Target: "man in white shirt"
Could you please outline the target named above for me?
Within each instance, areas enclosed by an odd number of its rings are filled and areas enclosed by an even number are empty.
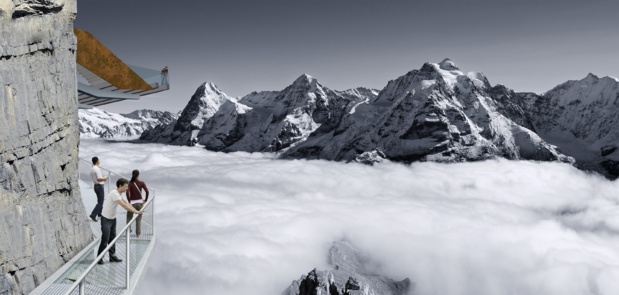
[[[90,173],[93,183],[94,190],[97,196],[97,204],[90,215],[90,217],[93,221],[97,222],[97,217],[100,217],[102,209],[104,197],[104,187],[103,185],[108,178],[102,176],[100,168],[98,167],[100,164],[98,157],[93,157],[92,160],[93,166]]]
[[[116,236],[116,216],[118,205],[119,205],[128,211],[136,214],[140,214],[144,213],[135,209],[128,203],[121,198],[121,194],[125,193],[128,188],[128,179],[121,178],[116,181],[116,189],[110,192],[106,198],[104,199],[101,220],[101,226],[102,236],[97,256],[101,254],[108,244],[114,240]],[[122,262],[122,260],[115,255],[115,243],[109,250],[109,262]],[[98,262],[98,264],[104,264],[103,259]]]

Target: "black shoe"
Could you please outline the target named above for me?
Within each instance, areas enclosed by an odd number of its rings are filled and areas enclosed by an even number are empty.
[[[105,264],[104,263],[103,259],[102,259],[98,261],[97,264],[101,265]]]
[[[109,260],[111,262],[122,262],[123,260],[114,255],[110,255]]]
[[[88,216],[95,222],[97,222],[98,221],[96,217],[97,216],[92,215]]]

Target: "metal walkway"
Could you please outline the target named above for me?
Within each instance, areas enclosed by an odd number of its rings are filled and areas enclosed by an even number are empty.
[[[101,235],[100,222],[95,222],[88,219],[96,239],[71,260],[33,291],[30,295],[57,295],[80,294],[132,294],[139,286],[140,281],[146,269],[147,262],[155,244],[156,236],[154,225],[154,211],[155,191],[149,188],[150,194],[148,203],[144,207],[144,212],[141,223],[142,233],[138,239],[133,231],[127,237],[130,228],[126,226],[126,211],[120,208],[117,215],[117,228],[116,255],[124,261],[118,263],[108,262],[107,248],[100,257],[96,257]],[[90,212],[96,203],[96,196],[93,190],[89,174],[92,165],[86,161],[80,159],[79,167],[80,189],[86,212]],[[105,194],[109,193],[109,188],[115,188],[116,180],[122,176],[107,170],[100,166],[102,172],[105,177],[109,172],[109,178],[106,184]],[[135,232],[136,214],[129,223]],[[98,258],[102,258],[104,265],[97,265]]]

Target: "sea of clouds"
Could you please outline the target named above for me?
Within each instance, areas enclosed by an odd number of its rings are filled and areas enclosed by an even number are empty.
[[[381,273],[395,280],[409,278],[416,285],[410,294],[489,294],[619,294],[619,183],[580,171],[566,164],[499,160],[457,164],[415,163],[411,166],[388,162],[372,166],[313,160],[277,160],[272,154],[216,153],[193,147],[178,147],[153,144],[114,143],[90,139],[81,139],[80,157],[88,159],[98,155],[104,168],[129,176],[132,169],[139,169],[143,180],[156,191],[157,244],[138,294],[279,294],[296,280],[314,268],[330,269],[325,258],[332,241],[347,239],[381,263]]]

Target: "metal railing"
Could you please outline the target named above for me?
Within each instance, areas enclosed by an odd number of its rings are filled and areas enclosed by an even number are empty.
[[[132,225],[135,224],[139,215],[135,214],[125,225],[113,240],[92,262],[84,271],[79,271],[81,274],[63,295],[93,293],[100,294],[105,293],[114,294],[132,289],[131,279],[143,255],[144,250],[156,237],[154,212],[155,208],[155,190],[150,189],[148,201],[144,204],[141,224],[142,230],[140,237],[136,236],[132,237],[131,230]],[[122,272],[121,263],[109,263],[102,265],[98,264],[114,245],[121,247],[116,247],[116,253],[123,258],[124,276],[120,276],[119,272]],[[79,170],[79,178],[87,183],[92,184],[92,180],[90,173],[92,165],[91,161],[80,159]],[[130,179],[100,166],[103,176],[108,175],[107,184],[107,190],[105,194],[109,194],[111,188],[115,189],[116,180],[120,178]],[[117,214],[117,224],[121,223],[119,218],[123,214]],[[124,257],[122,256],[122,243],[124,243]],[[97,253],[99,247],[94,247],[93,251]]]

